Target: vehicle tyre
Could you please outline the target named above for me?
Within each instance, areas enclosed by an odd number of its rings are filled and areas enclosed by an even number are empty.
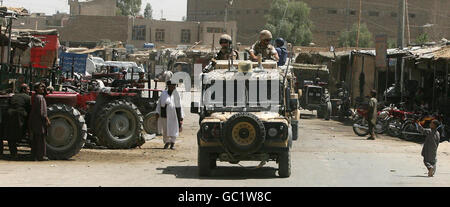
[[[413,141],[419,139],[420,137],[421,136],[408,134],[406,133],[419,133],[419,132],[416,127],[415,123],[411,121],[409,121],[405,123],[403,128],[402,131],[402,139],[409,141]]]
[[[289,149],[287,152],[282,152],[279,154],[278,161],[279,168],[278,172],[280,177],[285,178],[286,178],[290,177],[291,173],[291,153]]]
[[[65,160],[69,159],[80,152],[86,141],[87,137],[87,126],[83,117],[79,111],[73,107],[66,105],[59,104],[55,105],[51,105],[48,109],[48,117],[52,123],[48,129],[48,134],[46,137],[46,153],[49,159],[56,160]]]
[[[327,102],[325,116],[325,120],[330,120],[330,119],[332,112],[332,106],[331,102]]]
[[[368,127],[368,123],[366,119],[360,117],[354,122],[353,126],[353,130],[356,135],[361,136],[367,136],[369,133]],[[364,129],[357,127],[360,126],[367,127],[367,129]],[[356,126],[357,124],[358,126]]]
[[[324,118],[324,112],[321,106],[317,111],[317,118],[321,119]]]
[[[386,133],[386,131],[388,127],[388,125],[387,121],[382,121],[384,120],[377,119],[377,120],[375,128],[375,133],[378,134],[383,134],[385,131]]]
[[[225,124],[225,132],[224,145],[233,153],[243,155],[251,154],[258,151],[262,146],[265,140],[265,128],[263,123],[259,119],[259,118],[252,114],[244,112],[245,113],[238,113],[230,117]]]
[[[142,135],[143,129],[143,120],[142,115],[137,107],[132,103],[125,100],[117,100],[107,104],[100,112],[96,122],[97,123],[96,134],[101,144],[111,149],[128,149],[143,145],[145,141]]]
[[[158,120],[157,115],[159,114],[155,111],[156,112],[151,112],[147,114],[144,118],[144,128],[146,133],[149,134],[157,134],[158,132]]]
[[[388,129],[387,130],[388,135],[395,137],[399,137],[403,134],[401,133],[402,129],[402,123],[400,119],[396,118],[397,119],[390,119],[387,124]]]
[[[210,154],[200,147],[198,147],[198,170],[199,176],[204,177],[210,176],[211,174],[211,169],[213,168],[212,163],[210,156]]]

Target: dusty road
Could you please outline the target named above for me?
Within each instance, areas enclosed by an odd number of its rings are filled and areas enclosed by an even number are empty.
[[[427,178],[420,154],[421,145],[389,137],[381,136],[376,141],[368,141],[354,134],[351,127],[336,121],[325,121],[309,116],[307,111],[300,122],[300,139],[294,143],[292,155],[293,159],[292,176],[286,179],[277,178],[277,163],[270,163],[263,168],[255,170],[225,163],[218,163],[219,167],[213,171],[213,177],[200,179],[197,175],[197,154],[196,135],[198,119],[197,115],[190,114],[187,108],[184,131],[178,141],[176,150],[164,150],[161,137],[148,141],[141,149],[125,150],[104,150],[84,149],[71,160],[42,162],[0,160],[0,186],[142,186],[146,187],[163,186],[195,187],[200,186],[260,186],[264,187],[281,186],[450,186],[450,142],[441,143],[439,148],[437,172],[435,178]],[[241,163],[249,167],[255,166],[259,163]]]

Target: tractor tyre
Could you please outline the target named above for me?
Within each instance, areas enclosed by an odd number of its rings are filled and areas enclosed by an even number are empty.
[[[111,149],[128,149],[137,147],[143,145],[145,141],[142,134],[143,132],[143,118],[138,108],[132,103],[125,100],[115,100],[115,101],[108,103],[99,113],[96,123],[95,132],[101,144]]]
[[[144,119],[144,128],[146,133],[149,134],[157,134],[158,132],[158,120],[157,115],[159,114],[155,111],[156,112],[151,112],[146,115]]]
[[[252,114],[243,112],[245,113],[239,113],[231,116],[225,124],[225,133],[224,144],[226,148],[235,154],[245,155],[254,153],[258,151],[262,146],[265,141],[266,134],[264,125],[259,118]]]
[[[48,117],[52,123],[48,129],[48,134],[46,138],[46,152],[49,159],[56,160],[66,160],[72,157],[80,152],[86,141],[87,137],[87,126],[83,117],[79,111],[73,107],[66,105],[57,104],[59,105],[53,105],[48,108]]]

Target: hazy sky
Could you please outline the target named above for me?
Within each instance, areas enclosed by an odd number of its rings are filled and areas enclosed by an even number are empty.
[[[69,13],[68,0],[3,0],[3,5],[7,6],[18,7],[24,7],[34,13],[40,13],[53,14],[57,11]],[[157,19],[161,19],[161,10],[163,10],[164,19],[165,17],[169,20],[181,20],[183,16],[187,16],[186,15],[187,0],[142,0],[142,11],[145,7],[146,3],[150,3],[153,8],[153,17]]]

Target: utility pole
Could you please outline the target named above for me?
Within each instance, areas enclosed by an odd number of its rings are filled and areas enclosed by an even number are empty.
[[[362,0],[360,0],[360,6],[359,10],[358,25],[357,37],[356,44],[356,48],[359,48],[359,44],[360,32],[361,19],[362,13]]]
[[[399,49],[403,49],[405,45],[405,41],[404,40],[405,34],[406,6],[406,0],[399,0],[399,9],[398,36],[398,47]],[[404,60],[401,56],[396,62],[400,65],[396,68],[399,68],[401,72],[400,75],[400,81],[401,99],[403,102],[404,90]]]

